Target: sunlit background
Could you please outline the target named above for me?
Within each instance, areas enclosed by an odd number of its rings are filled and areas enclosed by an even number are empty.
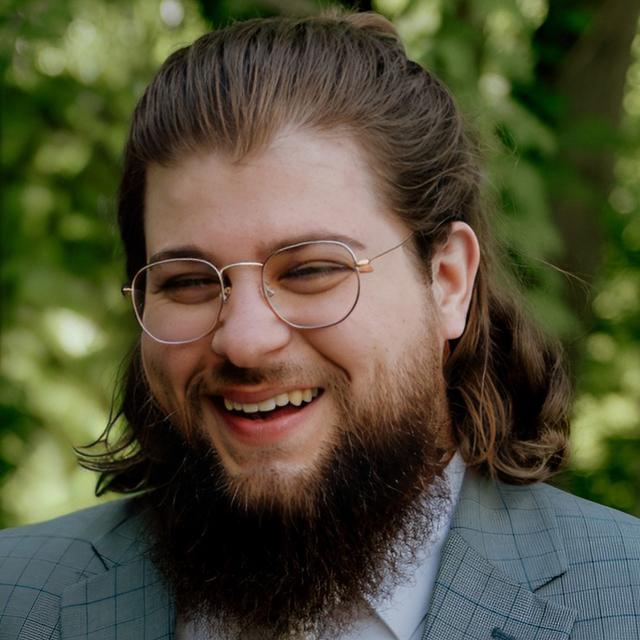
[[[394,20],[412,56],[441,76],[454,91],[480,141],[487,169],[487,196],[499,234],[509,244],[509,261],[526,291],[532,313],[566,344],[576,382],[572,466],[556,482],[585,497],[640,515],[640,38],[637,34],[639,1],[451,0],[378,0],[369,6]],[[71,447],[94,440],[105,427],[118,366],[138,332],[126,301],[120,294],[124,273],[114,216],[121,150],[133,106],[155,70],[170,52],[188,43],[212,26],[255,15],[318,13],[320,4],[311,0],[200,2],[181,0],[11,0],[0,22],[0,63],[3,76],[2,123],[2,306],[0,420],[0,527],[48,518],[95,502],[93,474],[78,468]]]

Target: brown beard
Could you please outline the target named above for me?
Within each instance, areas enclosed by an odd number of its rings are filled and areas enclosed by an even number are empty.
[[[155,541],[153,558],[173,590],[178,612],[186,619],[204,620],[213,632],[245,638],[293,638],[300,634],[331,637],[348,627],[366,599],[382,598],[403,578],[417,551],[429,540],[437,514],[443,511],[449,498],[442,474],[448,455],[441,439],[448,426],[444,381],[433,365],[438,359],[425,357],[424,350],[400,371],[394,370],[392,380],[380,370],[368,398],[357,407],[348,405],[348,384],[337,384],[333,391],[341,407],[338,440],[304,488],[305,500],[237,501],[230,493],[230,483],[215,451],[194,424],[181,426],[180,432],[188,434],[182,449],[183,463],[172,482],[151,495],[152,504],[150,524]],[[258,378],[272,380],[266,372],[240,370],[226,362],[218,377],[255,383]]]

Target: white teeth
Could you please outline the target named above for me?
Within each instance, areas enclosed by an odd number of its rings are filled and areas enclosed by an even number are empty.
[[[289,402],[295,406],[300,406],[302,403],[303,396],[301,391],[297,390],[295,391],[289,392]]]
[[[315,387],[291,391],[287,393],[282,393],[270,398],[264,400],[259,403],[242,403],[225,398],[223,400],[225,408],[229,411],[234,410],[246,413],[268,412],[273,410],[277,407],[282,407],[291,404],[297,407],[305,403],[311,402],[319,393],[319,388]]]
[[[285,406],[289,401],[289,397],[287,393],[283,393],[276,396],[275,399],[276,405],[280,407]]]
[[[270,411],[276,408],[276,403],[275,399],[272,398],[258,403],[258,409],[261,411]]]

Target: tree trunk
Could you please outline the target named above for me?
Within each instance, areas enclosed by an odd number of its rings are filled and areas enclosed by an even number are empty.
[[[558,125],[560,145],[559,158],[561,179],[570,181],[575,189],[566,189],[567,185],[559,185],[553,204],[553,213],[565,245],[564,268],[583,279],[590,285],[596,280],[601,263],[604,239],[603,210],[614,181],[615,143],[623,112],[622,104],[627,71],[631,61],[631,45],[637,30],[638,17],[640,13],[640,0],[608,0],[604,2],[591,2],[592,9],[591,20],[556,69],[557,74],[553,85],[558,94],[566,100]],[[589,287],[569,285],[568,299],[573,311],[587,328],[591,322],[590,295]]]

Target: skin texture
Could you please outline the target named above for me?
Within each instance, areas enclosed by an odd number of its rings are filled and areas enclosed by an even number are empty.
[[[370,401],[369,392],[383,378],[393,385],[393,374],[416,346],[427,341],[429,351],[440,357],[448,340],[461,336],[478,261],[478,246],[473,232],[464,223],[454,223],[448,241],[436,251],[431,270],[432,284],[428,284],[409,249],[401,248],[375,261],[373,273],[362,275],[359,304],[345,321],[333,327],[302,331],[291,328],[274,315],[262,296],[259,268],[243,267],[228,271],[233,288],[214,332],[191,344],[163,345],[144,335],[142,341],[143,364],[151,391],[165,412],[175,415],[188,437],[195,429],[215,449],[226,474],[230,491],[247,503],[267,498],[287,504],[314,486],[324,461],[336,442],[340,402],[353,406]],[[402,241],[410,231],[384,207],[375,193],[372,177],[355,143],[346,136],[296,131],[281,135],[265,150],[233,163],[223,155],[207,152],[191,155],[166,167],[150,166],[147,175],[145,226],[148,259],[162,252],[180,249],[197,252],[218,266],[240,261],[263,261],[272,250],[299,240],[348,236],[358,258],[370,257]],[[318,387],[324,392],[274,439],[243,441],[209,401],[212,396],[222,395],[243,401],[260,400],[282,391]],[[446,429],[438,435],[442,445],[451,441]]]

